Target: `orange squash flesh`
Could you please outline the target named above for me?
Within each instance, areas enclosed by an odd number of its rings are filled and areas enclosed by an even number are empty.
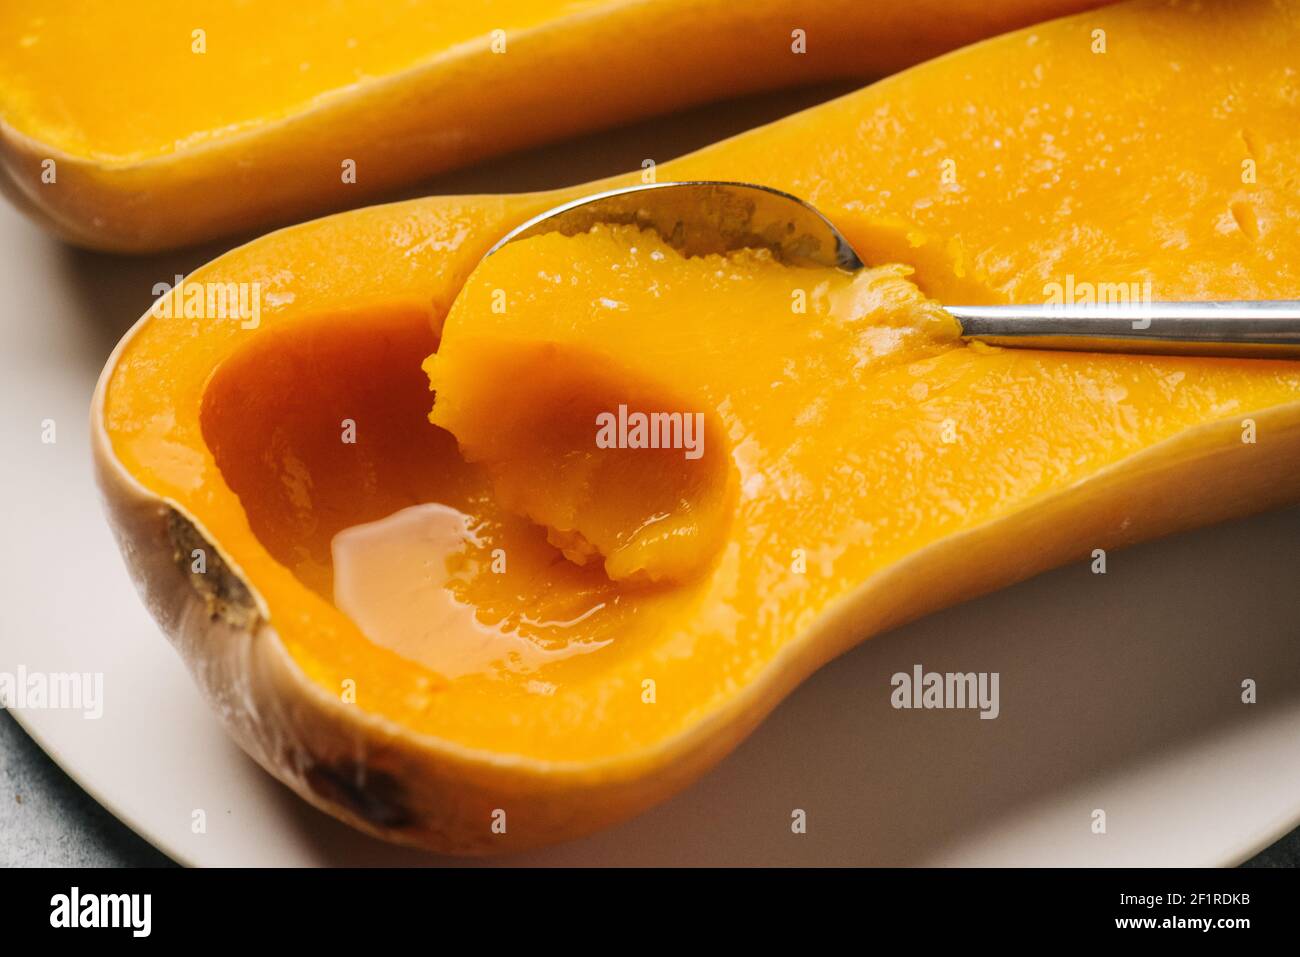
[[[742,6],[713,0],[473,0],[461,3],[286,0],[270,4],[214,0],[195,5],[156,0],[46,3],[16,0],[0,6],[0,189],[68,239],[98,248],[138,252],[171,247],[347,205],[478,158],[728,95],[839,78],[877,76],[1002,30],[1095,5],[1098,0],[1014,0],[993,6],[974,0],[919,0],[866,4],[835,0],[810,7],[785,0],[757,0]],[[795,29],[803,31],[804,54],[793,51]],[[592,78],[598,78],[601,96],[591,97]]]
[[[777,462],[758,463],[744,414],[771,399],[769,422],[814,429],[826,408],[818,393],[855,370],[922,356],[936,347],[928,336],[906,324],[909,319],[953,339],[957,325],[888,268],[851,277],[839,271],[782,267],[765,251],[686,259],[653,232],[598,229],[576,240],[553,234],[513,243],[486,260],[462,290],[445,330],[454,333],[425,364],[438,397],[430,421],[456,434],[464,458],[487,465],[497,503],[550,529],[552,539],[578,538],[603,557],[605,570],[615,580],[689,581],[717,556],[740,490],[747,499],[771,476],[771,493],[790,495]],[[741,369],[750,385],[742,390],[727,373]]]
[[[685,259],[652,233],[601,229],[573,239],[555,233],[512,244],[486,260],[464,286],[427,366],[436,395],[431,420],[456,435],[463,457],[488,464],[498,505],[554,528],[575,494],[599,503],[635,530],[652,501],[629,479],[639,452],[597,448],[593,409],[699,410],[729,442],[708,450],[696,465],[729,475],[742,494],[707,504],[726,518],[708,521],[708,571],[681,577],[669,594],[622,593],[644,613],[618,631],[615,645],[583,663],[606,668],[630,687],[639,673],[670,689],[691,687],[693,706],[719,707],[734,686],[748,684],[825,609],[889,565],[1096,473],[1203,422],[1232,419],[1300,398],[1300,362],[1231,362],[1008,350],[957,341],[956,323],[888,266],[850,277],[832,270],[786,268],[755,254]],[[671,539],[643,543],[638,560],[649,568],[677,558]],[[638,696],[612,720],[644,726]],[[595,615],[569,631],[576,642],[604,624]],[[563,728],[566,749],[590,733],[582,727]],[[653,654],[670,641],[680,650],[670,663]],[[498,289],[509,304],[498,312],[488,305]],[[791,309],[801,291],[808,297],[806,312]],[[521,486],[534,501],[518,508]],[[484,569],[481,588],[497,579]]]
[[[618,282],[583,271],[630,254],[591,237],[535,239],[498,253],[471,279],[478,257],[514,223],[597,185],[546,195],[428,199],[348,213],[278,232],[214,260],[189,281],[261,283],[261,323],[146,317],[106,367],[95,415],[103,430],[98,463],[121,534],[172,547],[137,530],[173,510],[189,520],[251,591],[262,623],[248,647],[283,646],[302,685],[278,678],[235,724],[244,747],[306,797],[375,834],[457,852],[486,853],[563,839],[628,815],[682,786],[728,750],[808,672],[873,631],[1085,552],[1300,499],[1300,367],[1297,363],[1062,354],[969,348],[921,320],[934,311],[895,269],[875,274],[895,291],[885,309],[791,315],[788,295],[721,295],[685,260],[643,263]],[[1300,246],[1294,51],[1300,16],[1290,5],[1243,2],[1195,9],[1151,3],[1125,5],[991,40],[661,168],[660,178],[754,179],[807,196],[841,227],[869,261],[910,265],[918,289],[940,301],[1043,301],[1052,283],[1150,282],[1156,299],[1292,297]],[[477,464],[476,439],[519,416],[510,381],[475,375],[543,344],[622,372],[657,396],[698,401],[721,425],[737,491],[707,562],[681,581],[629,582],[563,558],[534,519],[501,506],[493,461]],[[481,520],[484,548],[503,547],[511,560],[505,576],[465,575],[462,594],[489,621],[563,622],[604,606],[577,628],[537,627],[538,643],[607,642],[531,674],[445,679],[369,642],[330,602],[329,540],[338,530],[426,501],[443,501]],[[599,312],[544,308],[537,272],[574,277],[570,305],[600,297],[638,303],[653,276],[677,303],[649,323],[635,307],[616,337]],[[374,774],[349,786],[310,773],[335,740]],[[429,396],[421,362],[433,351],[449,420],[468,449],[428,422]],[[889,328],[918,330],[896,361],[856,363]],[[790,277],[766,263],[744,285],[787,291]],[[519,308],[496,316],[473,296],[498,286]],[[179,639],[197,668],[217,651],[200,636]],[[512,814],[508,836],[489,830],[494,807]],[[355,421],[357,443],[339,442],[342,420]],[[336,705],[345,684],[356,686],[356,704]],[[1242,443],[1244,419],[1257,426],[1257,443]],[[646,678],[658,688],[653,706],[642,700]],[[1107,36],[1106,53],[1091,52],[1097,29]]]
[[[208,3],[181,9],[174,3],[152,0],[116,6],[69,0],[55,16],[45,3],[6,3],[0,29],[10,40],[0,52],[6,106],[24,132],[63,151],[123,163],[136,162],[271,122],[305,108],[316,98],[351,85],[407,70],[435,52],[487,37],[492,29],[524,31],[553,18],[577,16],[609,4],[594,0],[433,4],[319,3]]]

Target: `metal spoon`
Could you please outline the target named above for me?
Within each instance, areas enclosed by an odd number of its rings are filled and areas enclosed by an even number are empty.
[[[758,184],[720,181],[687,181],[639,185],[601,192],[560,205],[525,222],[498,241],[486,255],[522,238],[555,231],[569,236],[585,232],[597,223],[633,224],[654,229],[685,255],[703,255],[750,247],[769,248],[783,261],[793,265],[834,267],[854,272],[865,265],[838,229],[810,204],[788,193]],[[1062,350],[1285,358],[1300,357],[1300,300],[1261,300],[1257,301],[1141,302],[1047,305],[945,306],[960,324],[962,337],[1002,346]]]

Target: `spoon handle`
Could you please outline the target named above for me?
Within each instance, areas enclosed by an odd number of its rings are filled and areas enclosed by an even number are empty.
[[[945,307],[961,324],[962,337],[1006,347],[1064,350],[1277,358],[1300,358],[1300,300],[1126,303],[1122,304],[958,306]]]

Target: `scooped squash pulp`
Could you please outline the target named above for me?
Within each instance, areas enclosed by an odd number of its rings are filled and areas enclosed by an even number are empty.
[[[768,460],[765,437],[787,447],[786,426],[814,431],[840,392],[862,388],[861,375],[936,351],[939,332],[955,335],[955,323],[900,276],[907,270],[886,268],[851,277],[842,271],[784,267],[765,250],[686,259],[652,231],[598,227],[590,234],[569,238],[554,233],[513,243],[486,260],[459,295],[438,352],[426,362],[438,398],[430,420],[455,434],[466,459],[486,465],[498,503],[547,527],[552,541],[581,565],[598,553],[613,580],[690,581],[723,551],[738,491],[746,502],[824,481],[807,466],[825,450],[810,448],[807,462]]]
[[[689,664],[723,682],[746,682],[826,608],[878,571],[933,542],[996,519],[1012,505],[1067,487],[1200,421],[1300,397],[1300,366],[1005,350],[960,341],[954,319],[917,290],[901,265],[859,272],[784,267],[765,251],[687,259],[651,231],[601,226],[573,238],[555,233],[515,242],[490,256],[469,279],[447,319],[438,351],[425,362],[437,395],[430,419],[456,436],[462,456],[487,468],[497,505],[547,527],[553,540],[576,535],[596,546],[611,580],[629,579],[629,567],[680,591],[620,592],[643,613],[618,632],[616,642],[651,646],[670,632]],[[601,419],[619,408],[646,413],[697,412],[714,425],[700,459],[689,460],[682,445],[603,448]]]
[[[660,178],[750,178],[809,197],[878,268],[858,278],[798,272],[750,253],[720,261],[682,260],[650,237],[614,232],[521,241],[473,268],[497,237],[542,209],[613,182],[542,195],[426,199],[345,214],[269,235],[203,266],[189,281],[260,283],[261,323],[145,316],[108,365],[96,400],[97,462],[124,551],[155,609],[245,748],[306,798],[372,833],[448,851],[484,854],[581,835],[665,798],[719,759],[812,669],[879,629],[1089,552],[1300,499],[1300,371],[1295,363],[991,350],[961,345],[919,290],[941,301],[1042,301],[1048,283],[1150,282],[1155,298],[1288,298],[1300,287],[1300,165],[1293,57],[1300,17],[1290,5],[1251,2],[1208,6],[1128,5],[1002,37],[660,168]],[[433,502],[470,519],[466,548],[450,558],[451,591],[483,623],[555,654],[454,676],[370,640],[335,604],[331,544],[340,533]],[[530,431],[532,421],[568,422],[563,394],[583,416],[628,410],[702,413],[705,453],[697,460],[665,455],[638,474],[613,449],[577,447],[578,428]],[[639,537],[642,498],[619,493],[645,480],[689,547]],[[226,570],[215,584],[176,565],[198,539]],[[535,469],[556,449],[588,456],[583,472]],[[438,392],[431,403],[422,364],[429,355]],[[1091,52],[1093,30],[1105,29],[1109,53]],[[508,833],[491,829],[495,808],[508,813]]]

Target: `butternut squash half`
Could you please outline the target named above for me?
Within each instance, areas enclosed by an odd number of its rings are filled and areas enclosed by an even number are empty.
[[[474,266],[506,230],[559,201],[633,177],[542,195],[432,198],[339,214],[262,237],[203,266],[140,320],[107,363],[92,405],[95,461],[113,527],[141,592],[235,738],[258,762],[313,804],[379,837],[458,854],[492,854],[568,839],[625,818],[681,789],[725,755],[813,669],[880,630],[1088,553],[1300,500],[1300,363],[1055,353],[969,347],[956,340],[934,302],[1038,300],[1103,284],[1148,284],[1155,299],[1294,297],[1300,270],[1300,12],[1293,4],[1244,0],[1220,4],[1133,3],[1054,22],[982,43],[667,165],[661,177],[757,180],[810,198],[874,265],[860,276],[793,268],[755,251],[715,260],[684,259],[650,235],[615,229],[521,241]],[[700,412],[703,454],[693,460],[673,444],[632,460],[632,441],[591,445],[598,413]],[[402,632],[385,601],[417,601],[383,571],[406,574],[414,562],[431,576],[419,629]]]
[[[997,32],[1096,5],[1100,0],[891,0],[887,2],[756,0],[485,0],[379,3],[369,0],[174,3],[169,0],[124,0],[114,3],[13,0],[0,6],[0,187],[44,224],[75,243],[106,250],[143,253],[355,205],[392,188],[487,156],[725,96],[838,78],[876,77]]]

